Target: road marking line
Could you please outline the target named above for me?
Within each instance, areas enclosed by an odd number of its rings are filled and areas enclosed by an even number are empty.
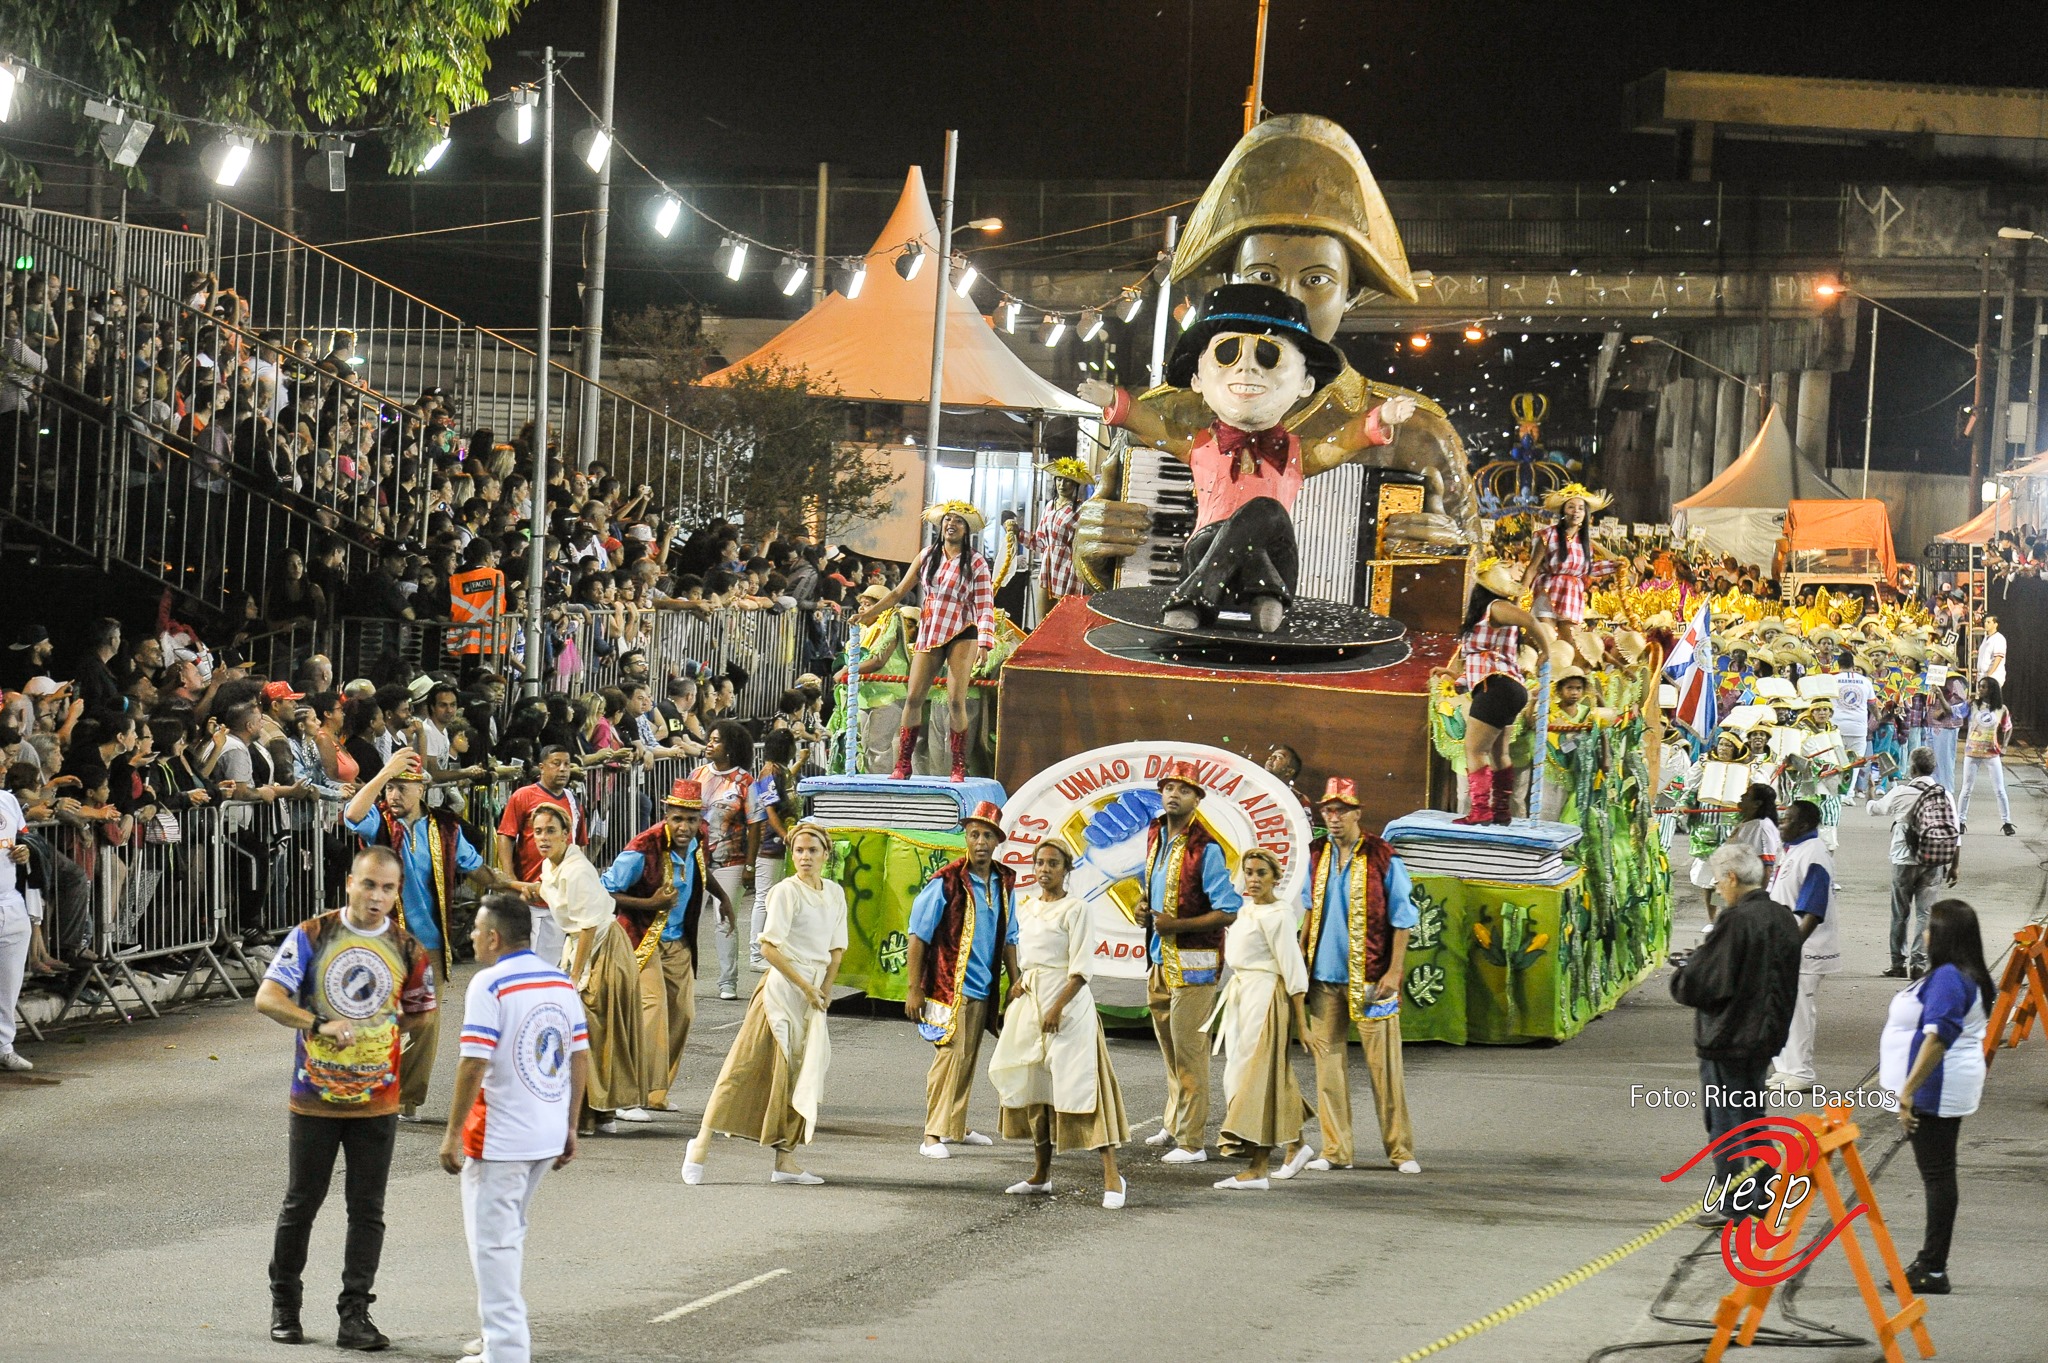
[[[790,1272],[788,1268],[779,1268],[713,1293],[652,1318],[650,1324],[668,1323],[753,1289]]]

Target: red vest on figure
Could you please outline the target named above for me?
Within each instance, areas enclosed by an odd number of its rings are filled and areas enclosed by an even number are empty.
[[[667,824],[663,821],[643,830],[629,841],[624,850],[642,855],[641,876],[626,893],[635,898],[648,898],[658,894],[664,885],[673,884],[672,845]],[[686,854],[696,861],[691,894],[683,916],[681,940],[689,954],[694,969],[697,957],[698,928],[709,874],[701,833]],[[629,934],[637,949],[651,936],[658,943],[659,930],[669,915],[665,911],[618,908],[616,919]],[[653,948],[649,946],[641,958],[642,964]]]
[[[1164,909],[1176,917],[1195,917],[1211,912],[1213,908],[1202,881],[1207,849],[1216,841],[1198,819],[1191,817],[1183,834],[1179,866],[1163,868],[1174,879],[1167,892]],[[1179,955],[1189,952],[1215,953],[1213,964],[1188,968],[1214,971],[1219,975],[1226,928],[1161,936],[1161,962],[1170,985],[1179,984]],[[1146,904],[1150,903],[1153,868],[1157,861],[1164,817],[1154,819],[1147,831],[1146,870],[1142,885]]]

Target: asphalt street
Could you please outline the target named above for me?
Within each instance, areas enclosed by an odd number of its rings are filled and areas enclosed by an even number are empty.
[[[1703,1144],[1697,1106],[1651,1106],[1647,1093],[1696,1087],[1689,1012],[1671,1003],[1661,971],[1573,1041],[1545,1048],[1407,1047],[1408,1088],[1422,1175],[1372,1168],[1306,1176],[1261,1195],[1211,1191],[1230,1163],[1167,1167],[1140,1144],[1126,1148],[1130,1206],[1104,1212],[1093,1157],[1062,1157],[1053,1198],[1006,1198],[1000,1190],[1028,1172],[1029,1151],[1004,1143],[934,1163],[916,1153],[928,1048],[901,1017],[854,1002],[834,1012],[834,1057],[818,1140],[803,1156],[825,1187],[769,1187],[767,1153],[733,1141],[714,1143],[705,1185],[685,1187],[678,1164],[742,1008],[705,992],[678,1091],[689,1112],[585,1145],[583,1157],[545,1182],[535,1204],[526,1283],[539,1359],[1328,1359],[1389,1363],[1624,1243],[1699,1197],[1705,1179],[1659,1182]],[[307,1348],[269,1343],[264,1268],[283,1182],[288,1035],[244,1004],[210,1002],[133,1026],[95,1026],[22,1048],[38,1065],[37,1082],[0,1085],[0,1359],[232,1361],[330,1357],[342,1221],[339,1179],[317,1232],[308,1277]],[[1928,1318],[1941,1357],[1976,1363],[2030,1363],[2043,1357],[2039,1266],[2048,1259],[2048,1049],[2039,1033],[1994,1063],[1981,1111],[1964,1123],[1953,1295],[1931,1301]],[[1610,1344],[1689,1339],[1731,1283],[1708,1233],[1687,1226],[1442,1357],[1515,1363],[1579,1363]],[[476,1326],[456,1182],[437,1167],[438,1119],[400,1129],[375,1315],[399,1357],[453,1359]],[[1823,987],[1818,1050],[1823,1084],[1849,1090],[1872,1071],[1885,1005],[1886,829],[1849,810],[1838,861],[1846,970]],[[2015,779],[2016,838],[2003,838],[1986,809],[1968,836],[1962,895],[1978,906],[1993,956],[2042,905],[2048,844],[2039,768]],[[1904,1259],[1917,1247],[1923,1198],[1893,1115],[1870,1109],[1861,1143]],[[1842,1253],[1832,1248],[1803,1282],[1785,1331],[1871,1334]],[[1112,1054],[1139,1135],[1156,1129],[1164,1075],[1149,1035],[1114,1039]],[[1787,1360],[1876,1358],[1867,1346],[1752,1350]],[[1679,941],[1703,918],[1679,856]],[[445,1104],[457,1031],[450,1016],[432,1101]],[[1354,1058],[1361,1156],[1377,1145]],[[974,1094],[975,1123],[994,1130],[995,1101],[984,1079]],[[1658,1361],[1700,1357],[1698,1343],[1621,1354]]]

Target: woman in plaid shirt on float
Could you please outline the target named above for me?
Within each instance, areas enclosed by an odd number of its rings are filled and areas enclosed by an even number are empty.
[[[1531,558],[1520,585],[1522,593],[1533,593],[1533,615],[1540,620],[1555,620],[1591,666],[1600,664],[1604,646],[1583,627],[1591,580],[1611,575],[1622,565],[1616,560],[1594,560],[1590,538],[1590,516],[1610,504],[1610,496],[1571,482],[1545,497],[1545,509],[1556,513],[1557,521],[1536,532],[1532,539]]]
[[[1514,781],[1508,750],[1508,730],[1527,705],[1530,696],[1521,678],[1518,656],[1522,631],[1528,631],[1540,653],[1548,653],[1552,640],[1551,630],[1517,603],[1523,589],[1506,563],[1491,558],[1480,567],[1468,605],[1458,651],[1460,685],[1470,693],[1464,741],[1470,810],[1455,822],[1509,824]]]
[[[954,500],[927,509],[923,519],[936,527],[936,538],[925,546],[893,589],[854,617],[862,625],[897,607],[915,584],[923,586],[922,605],[912,653],[894,779],[909,779],[927,696],[942,664],[947,668],[952,780],[966,779],[969,686],[977,664],[986,658],[994,640],[993,584],[989,566],[973,546],[985,525],[985,516],[970,503]]]

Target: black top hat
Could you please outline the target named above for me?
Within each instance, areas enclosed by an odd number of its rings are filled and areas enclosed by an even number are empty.
[[[1255,284],[1227,284],[1210,292],[1200,305],[1196,318],[1180,336],[1164,374],[1168,385],[1188,388],[1196,372],[1198,361],[1216,335],[1230,333],[1271,336],[1286,339],[1301,349],[1318,390],[1343,372],[1345,359],[1333,345],[1315,336],[1309,328],[1305,306],[1297,299],[1270,286]]]

